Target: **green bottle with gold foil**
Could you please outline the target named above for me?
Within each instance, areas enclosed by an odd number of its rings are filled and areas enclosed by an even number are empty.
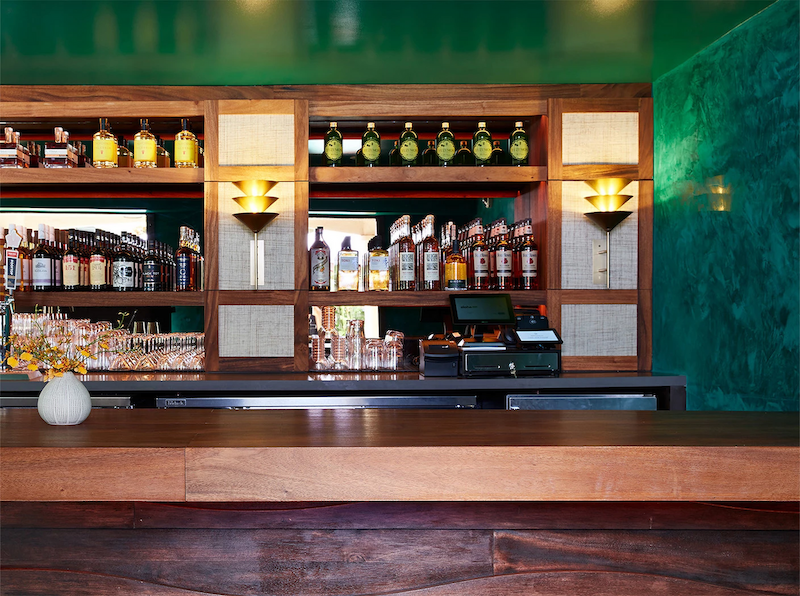
[[[367,129],[362,136],[362,146],[361,151],[365,166],[375,166],[379,165],[379,160],[381,151],[380,142],[380,136],[376,130],[374,121],[367,124]]]
[[[511,165],[518,166],[527,165],[529,152],[528,136],[523,127],[523,122],[517,121],[515,124],[515,129],[511,134],[509,140],[509,152],[511,159]]]
[[[342,135],[338,128],[337,122],[330,122],[330,129],[326,134],[324,140],[323,160],[325,165],[330,166],[341,166],[341,162],[343,153],[343,144]]]
[[[409,167],[415,165],[419,154],[418,135],[413,131],[411,122],[405,122],[405,129],[401,134],[399,140],[399,150],[401,165]]]
[[[486,129],[486,123],[482,121],[478,123],[478,130],[474,133],[472,150],[475,160],[475,165],[480,166],[489,165],[491,157],[493,146],[491,134]]]
[[[454,164],[454,160],[457,150],[455,137],[449,129],[449,122],[442,122],[442,129],[438,134],[436,140],[436,152],[438,159],[439,166],[449,166]]]

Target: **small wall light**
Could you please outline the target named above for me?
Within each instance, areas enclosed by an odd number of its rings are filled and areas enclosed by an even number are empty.
[[[598,211],[583,214],[606,232],[606,287],[610,290],[610,232],[633,212],[627,211],[617,211],[633,196],[618,194],[633,180],[625,178],[603,178],[584,181],[598,194],[585,197]]]
[[[264,196],[278,183],[274,181],[260,180],[247,180],[232,182],[236,187],[246,195],[232,198],[247,212],[233,214],[233,216],[251,230],[254,235],[254,267],[255,275],[250,279],[257,290],[258,286],[258,277],[259,271],[258,260],[258,235],[261,230],[278,216],[278,213],[266,212],[269,207],[277,201],[279,197],[269,196]]]

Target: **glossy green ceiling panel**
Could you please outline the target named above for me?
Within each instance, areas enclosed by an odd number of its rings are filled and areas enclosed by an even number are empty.
[[[147,84],[188,85],[382,83],[593,83],[652,81],[769,4],[772,0],[496,0],[492,1],[338,0],[151,0],[105,1],[1,0],[0,5],[0,82],[7,84]]]

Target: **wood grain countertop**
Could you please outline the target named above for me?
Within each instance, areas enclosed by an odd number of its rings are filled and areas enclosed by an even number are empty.
[[[797,413],[564,411],[446,410],[94,410],[85,423],[74,427],[47,426],[34,410],[0,409],[0,499],[7,501],[557,501],[800,501],[800,426]]]

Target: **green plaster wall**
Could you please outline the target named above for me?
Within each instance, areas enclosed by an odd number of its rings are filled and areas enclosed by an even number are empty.
[[[743,410],[798,410],[799,379],[800,279],[798,177],[799,64],[797,0],[780,0],[654,83],[655,129],[655,187],[653,361],[654,370],[688,375],[688,409]],[[712,211],[707,189],[719,176],[732,192],[730,211]]]

